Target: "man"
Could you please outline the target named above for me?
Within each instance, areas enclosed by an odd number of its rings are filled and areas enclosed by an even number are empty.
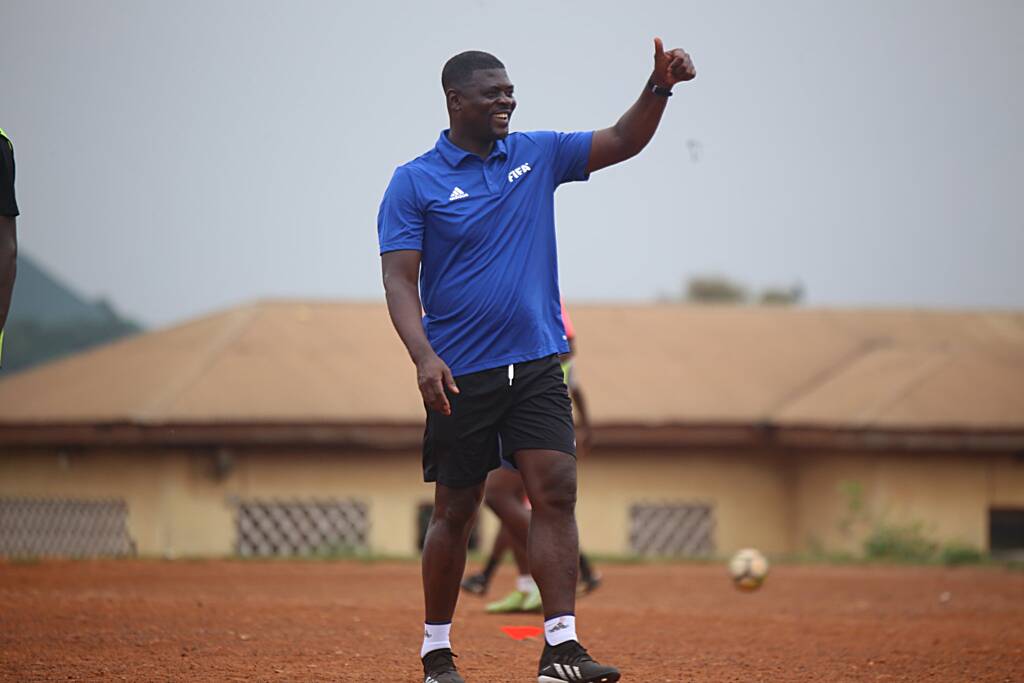
[[[423,452],[424,480],[435,483],[434,511],[427,531],[422,561],[426,624],[421,654],[426,683],[465,683],[453,663],[449,634],[465,563],[468,537],[479,508],[487,475],[505,456],[518,467],[532,504],[528,546],[530,566],[543,598],[545,645],[540,659],[538,682],[618,682],[618,670],[596,663],[578,641],[574,616],[578,542],[575,520],[576,466],[571,404],[557,356],[569,352],[560,315],[554,224],[554,190],[563,182],[586,180],[590,173],[634,156],[652,139],[674,85],[696,76],[689,56],[682,50],[665,51],[655,38],[654,69],[638,99],[614,126],[599,131],[566,134],[547,132],[509,134],[510,118],[516,106],[511,82],[500,60],[484,52],[464,52],[447,61],[441,74],[450,124],[430,151],[396,169],[381,204],[378,221],[384,287],[390,316],[416,367],[418,384],[427,412]]]
[[[3,332],[10,306],[16,272],[17,241],[16,234],[16,218],[19,214],[15,193],[15,166],[13,144],[5,132],[0,128],[0,363],[2,363]]]

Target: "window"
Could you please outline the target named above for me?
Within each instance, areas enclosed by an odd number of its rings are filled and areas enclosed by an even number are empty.
[[[1024,556],[1024,508],[1013,509],[1009,508],[994,508],[989,510],[989,534],[990,552],[994,555],[1008,554]]]

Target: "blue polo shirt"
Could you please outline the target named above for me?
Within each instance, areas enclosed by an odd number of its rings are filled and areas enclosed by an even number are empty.
[[[384,195],[377,218],[380,253],[401,250],[421,251],[420,293],[424,310],[423,325],[431,346],[457,376],[568,351],[560,308],[554,214],[554,191],[564,182],[586,180],[592,133],[516,132],[497,142],[485,160],[452,144],[445,130],[432,150],[397,168]]]

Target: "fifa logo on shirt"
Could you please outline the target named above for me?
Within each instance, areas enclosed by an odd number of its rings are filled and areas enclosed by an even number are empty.
[[[521,177],[531,170],[530,164],[523,164],[509,172],[508,176],[508,180],[511,184],[515,180]]]

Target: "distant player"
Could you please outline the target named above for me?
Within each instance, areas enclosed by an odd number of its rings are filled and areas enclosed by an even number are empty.
[[[512,550],[518,572],[515,589],[503,598],[487,605],[486,611],[490,613],[538,612],[542,606],[539,590],[530,573],[526,551],[529,520],[529,504],[525,497],[525,487],[519,474],[509,460],[503,459],[502,466],[489,474],[485,489],[485,500],[492,510],[502,510],[505,517],[514,516],[518,522],[510,524],[503,521],[484,569],[479,573],[466,577],[461,584],[464,591],[479,595],[486,593],[491,579],[506,551]],[[570,353],[560,356],[564,382],[569,390],[579,421],[577,440],[579,446],[585,446],[589,437],[590,425],[582,390],[577,380],[574,365],[576,350],[576,337],[571,318],[563,300],[561,304],[561,313]],[[579,580],[576,595],[587,595],[600,585],[601,578],[582,551],[579,556]]]
[[[3,332],[10,306],[16,274],[17,241],[16,226],[16,218],[19,214],[15,193],[15,165],[13,144],[5,132],[0,128],[0,363],[2,359]]]
[[[433,149],[396,169],[379,208],[378,227],[384,284],[390,316],[416,367],[418,385],[427,410],[423,452],[424,480],[435,483],[434,509],[426,535],[422,564],[425,605],[424,637],[421,652],[425,683],[462,683],[450,647],[450,627],[465,566],[468,537],[482,497],[488,472],[499,467],[503,455],[518,466],[533,506],[529,536],[529,563],[543,598],[545,641],[537,675],[540,682],[614,682],[621,677],[616,668],[596,663],[578,641],[575,616],[578,540],[575,518],[576,468],[572,411],[558,356],[569,352],[560,313],[554,226],[554,192],[561,183],[586,180],[590,173],[634,156],[652,139],[675,84],[696,76],[689,56],[681,50],[664,51],[660,39],[655,39],[654,68],[635,104],[610,129],[574,133],[536,132],[508,134],[516,100],[503,63],[486,52],[463,52],[447,61],[441,75],[451,127],[441,133]]]

